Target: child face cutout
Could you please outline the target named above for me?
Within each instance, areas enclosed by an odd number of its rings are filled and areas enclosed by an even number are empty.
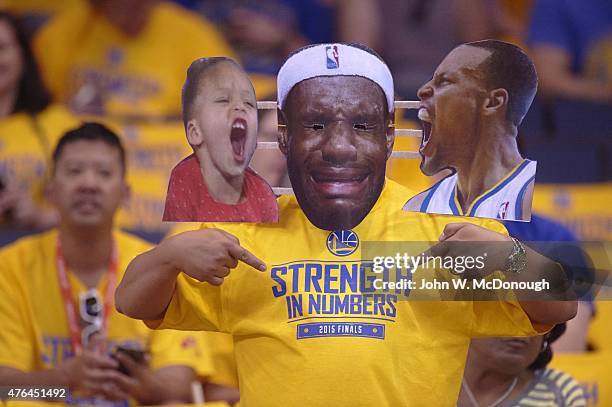
[[[200,83],[199,94],[195,103],[193,116],[197,131],[196,137],[190,136],[190,144],[195,147],[198,158],[205,169],[211,166],[225,178],[231,178],[241,175],[248,165],[255,150],[257,141],[257,113],[255,93],[247,75],[240,68],[229,62],[221,62],[206,72]]]

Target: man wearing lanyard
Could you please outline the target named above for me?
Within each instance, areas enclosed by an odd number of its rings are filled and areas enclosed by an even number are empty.
[[[130,190],[125,181],[125,152],[117,136],[104,126],[91,122],[64,134],[53,154],[53,170],[48,189],[50,199],[60,214],[59,229],[23,239],[0,252],[0,385],[69,386],[71,402],[92,404],[92,397],[125,403],[129,398],[143,404],[157,404],[170,401],[190,402],[190,384],[199,375],[207,374],[210,363],[201,347],[200,338],[194,334],[169,331],[159,333],[148,330],[143,324],[118,314],[114,309],[113,298],[118,279],[131,259],[149,248],[145,242],[113,229],[113,218],[120,205],[126,201]],[[143,358],[138,358],[139,351],[144,351]]]

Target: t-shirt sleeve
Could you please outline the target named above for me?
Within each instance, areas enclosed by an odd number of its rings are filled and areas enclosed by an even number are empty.
[[[14,368],[24,371],[31,371],[36,367],[35,352],[36,337],[30,319],[24,290],[16,277],[16,273],[24,270],[14,270],[18,263],[15,258],[19,253],[9,249],[0,252],[0,365]]]
[[[516,298],[508,298],[509,294],[499,294],[504,296],[498,300],[474,300],[472,309],[473,313],[471,333],[472,337],[522,336],[530,336],[542,334],[550,330],[551,326],[534,326]],[[508,235],[508,231],[502,223],[494,220],[483,220],[481,226],[496,232]]]
[[[204,341],[203,334],[199,332],[191,332],[171,330],[158,330],[152,332],[150,345],[151,361],[151,367],[155,370],[166,367],[179,365],[191,367],[199,377],[207,377],[213,374],[213,364],[210,352]]]
[[[177,278],[175,291],[167,308],[162,320],[150,320],[145,322],[150,328],[159,329],[172,329],[196,331],[228,331],[223,316],[223,292],[229,281],[225,281],[221,286],[214,286],[204,282],[200,282],[182,273]]]
[[[563,12],[563,2],[556,0],[536,0],[534,4],[529,25],[527,41],[529,45],[539,45],[543,44],[556,46],[566,50],[569,52],[572,48],[571,42],[572,38],[571,32],[568,32],[568,24]]]
[[[547,326],[534,326],[525,312],[517,301],[502,300],[498,301],[473,301],[473,305],[472,309],[473,315],[472,322],[471,337],[494,337],[531,336],[543,334],[548,331],[551,327]]]
[[[56,100],[63,100],[68,90],[67,82],[71,63],[70,55],[74,50],[78,42],[88,30],[91,16],[89,6],[84,2],[78,2],[74,6],[54,16],[37,31],[34,37],[32,45],[40,71],[46,86]]]

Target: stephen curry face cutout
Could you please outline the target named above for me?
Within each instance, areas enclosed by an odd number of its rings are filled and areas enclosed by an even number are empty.
[[[246,222],[269,223],[278,221],[278,209],[275,196],[265,180],[248,167],[257,144],[257,109],[254,89],[245,72],[231,59],[223,57],[197,59],[190,66],[182,93],[183,115],[187,139],[194,153],[177,164],[171,173],[163,218],[164,221],[233,222]]]

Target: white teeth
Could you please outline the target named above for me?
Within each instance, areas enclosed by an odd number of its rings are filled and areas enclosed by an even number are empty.
[[[429,113],[425,108],[420,108],[418,112],[418,118],[421,120],[429,123],[431,120]]]
[[[244,130],[246,128],[244,124],[245,123],[239,122],[235,122],[232,126],[232,128],[242,129]]]

